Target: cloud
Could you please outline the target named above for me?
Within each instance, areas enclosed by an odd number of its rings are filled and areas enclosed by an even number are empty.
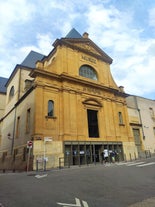
[[[81,34],[85,31],[89,33],[89,37],[102,49],[110,56],[113,58],[113,64],[111,65],[111,69],[114,79],[118,85],[123,85],[126,92],[144,96],[153,92],[155,87],[155,83],[153,79],[154,69],[155,45],[155,39],[152,34],[155,28],[155,4],[149,2],[146,4],[144,0],[140,1],[134,1],[134,6],[128,1],[123,2],[118,0],[118,2],[111,0],[96,0],[92,1],[88,0],[83,1],[79,0],[75,1],[63,0],[55,0],[49,1],[35,0],[31,1],[25,0],[6,0],[0,3],[0,17],[1,21],[0,28],[0,56],[2,57],[0,60],[0,66],[3,70],[0,75],[3,76],[8,77],[15,65],[21,63],[31,49],[46,55],[53,49],[52,44],[55,40],[57,38],[65,37],[72,27],[78,30]],[[140,16],[144,14],[146,16]]]
[[[0,17],[1,21],[0,28],[1,33],[0,34],[0,40],[1,38],[0,44],[6,43],[6,39],[8,42],[11,37],[12,39],[12,35],[14,32],[14,28],[13,28],[15,24],[22,24],[27,21],[31,19],[34,11],[35,11],[35,7],[31,4],[29,3],[25,0],[19,0],[21,1],[15,0],[9,1],[5,0],[7,1],[1,1],[0,4]]]
[[[145,40],[137,41],[137,44],[133,45],[131,49],[133,53],[131,55],[124,58],[121,57],[115,65],[114,63],[113,71],[115,78],[116,76],[117,83],[122,84],[125,86],[125,91],[129,93],[132,93],[136,95],[146,96],[147,93],[153,93],[155,86],[154,78],[153,73],[154,75],[154,71],[155,57],[154,59],[155,54],[154,50],[155,46],[155,39],[151,39],[149,40]]]
[[[155,29],[155,6],[153,9],[152,7],[149,11],[149,18],[148,16],[149,20],[149,26],[154,27]]]
[[[137,95],[146,96],[146,93],[153,92],[155,87],[155,83],[153,79],[154,68],[155,44],[155,39],[148,37],[143,37],[144,28],[140,27],[136,27],[134,23],[135,19],[134,20],[135,11],[119,11],[116,7],[112,6],[105,7],[105,5],[92,5],[87,13],[88,29],[89,32],[93,38],[94,42],[97,42],[100,47],[113,58],[113,63],[111,66],[112,73],[117,85],[124,85],[126,92]],[[154,10],[150,12],[150,15],[154,15],[151,19],[153,24],[155,19]]]

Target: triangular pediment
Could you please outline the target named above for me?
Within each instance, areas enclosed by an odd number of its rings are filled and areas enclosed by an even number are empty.
[[[59,44],[65,44],[67,46],[77,50],[81,51],[97,58],[101,59],[106,62],[110,64],[112,63],[112,58],[108,56],[105,52],[96,45],[93,41],[88,38],[83,38],[84,37],[80,38],[65,38],[57,39],[53,45],[55,47]]]
[[[97,100],[92,98],[88,98],[90,99],[87,99],[84,101],[83,102],[84,105],[89,105],[98,107],[102,107],[102,104]]]
[[[84,43],[83,42],[79,43],[73,43],[74,45],[85,50],[89,52],[91,52],[98,55],[102,55],[101,52],[99,52],[95,47],[94,49],[93,45],[88,41]]]

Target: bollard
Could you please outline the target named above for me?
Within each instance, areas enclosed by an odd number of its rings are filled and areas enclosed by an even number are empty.
[[[39,164],[38,160],[36,160],[36,170],[38,173],[38,164]]]
[[[46,159],[44,159],[44,171],[46,171]]]

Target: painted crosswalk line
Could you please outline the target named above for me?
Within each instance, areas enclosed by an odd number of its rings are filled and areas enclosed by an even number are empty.
[[[126,162],[114,163],[118,166],[125,166],[130,167],[134,166],[139,167],[143,167],[148,166],[155,165],[155,162],[148,162],[148,163],[144,161],[136,162],[138,161],[132,161],[130,162]]]
[[[39,179],[42,178],[47,177],[47,174],[43,174],[45,175],[36,175],[35,177]]]
[[[142,164],[146,162],[135,162],[130,164],[125,164],[128,166],[132,166]]]
[[[153,165],[155,164],[155,162],[149,162],[151,163],[140,164],[142,165],[138,165],[135,167],[143,167]]]
[[[89,207],[87,202],[82,200],[81,202],[80,199],[76,198],[75,199],[76,204],[75,202],[75,204],[61,203],[58,202],[57,204],[62,206],[65,207],[69,207],[67,206],[74,207]]]

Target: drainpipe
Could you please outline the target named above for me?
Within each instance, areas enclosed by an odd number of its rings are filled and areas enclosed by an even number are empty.
[[[140,123],[142,125],[142,129],[143,141],[145,138],[145,136],[143,127],[141,115],[140,110],[138,107],[137,97],[134,97],[136,106],[136,108],[138,111],[139,115]]]
[[[15,137],[15,133],[16,119],[16,112],[17,108],[15,104],[15,109],[14,120],[13,131],[12,140],[11,151],[11,155],[13,155],[14,141]]]
[[[11,155],[13,155],[13,151],[14,145],[15,134],[16,120],[16,115],[17,107],[15,103],[15,111],[14,118],[13,131],[12,140],[11,151]],[[17,103],[20,98],[20,89],[21,75],[21,69],[18,70],[20,70],[19,73],[18,88],[18,92]]]
[[[18,89],[18,99],[17,102],[19,100],[20,96],[20,88],[21,76],[21,69],[19,69],[20,71],[19,72],[19,76]]]

